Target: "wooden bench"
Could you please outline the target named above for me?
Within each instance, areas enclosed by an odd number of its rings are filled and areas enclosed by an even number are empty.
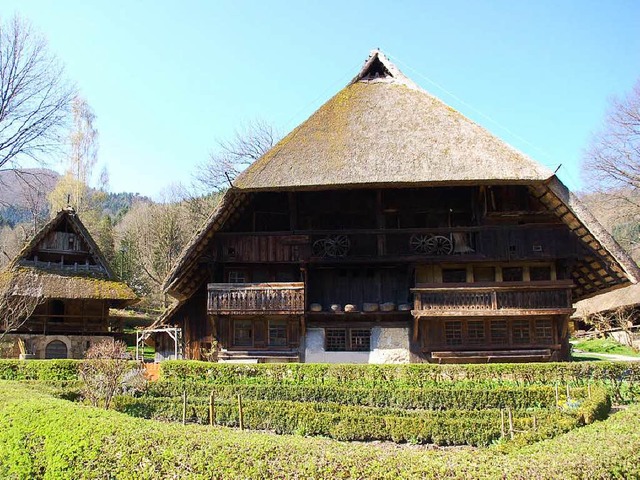
[[[438,363],[486,363],[529,362],[544,362],[550,360],[552,353],[550,349],[522,349],[520,350],[502,350],[480,351],[436,351],[431,353],[432,360]]]

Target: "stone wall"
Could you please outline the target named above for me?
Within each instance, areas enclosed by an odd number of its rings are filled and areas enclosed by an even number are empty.
[[[49,343],[55,341],[61,341],[67,348],[67,358],[76,359],[82,359],[89,346],[95,343],[105,340],[112,342],[115,340],[111,336],[69,335],[41,335],[19,334],[8,334],[3,338],[3,343],[11,345],[10,349],[5,349],[5,356],[9,358],[18,358],[19,352],[17,342],[18,338],[22,338],[25,343],[28,352],[34,354],[33,358],[40,359],[45,359],[46,348]]]
[[[411,359],[410,348],[410,337],[409,328],[396,328],[374,327],[371,331],[371,352],[328,352],[324,350],[325,341],[323,328],[309,328],[306,333],[305,340],[304,363],[373,363],[377,364],[388,363],[410,363]]]

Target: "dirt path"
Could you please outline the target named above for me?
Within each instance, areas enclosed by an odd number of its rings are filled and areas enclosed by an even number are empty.
[[[573,351],[587,356],[591,356],[603,359],[603,360],[616,361],[640,362],[640,357],[636,357],[616,354],[610,354],[598,353],[583,351],[578,349],[574,349]]]

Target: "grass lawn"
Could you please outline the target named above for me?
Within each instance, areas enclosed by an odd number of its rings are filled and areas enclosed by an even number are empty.
[[[584,352],[622,355],[640,357],[640,353],[629,347],[621,344],[610,338],[606,338],[604,339],[594,339],[578,341],[573,344],[574,349],[580,350]],[[580,356],[584,356],[590,358],[587,353],[586,355],[580,354],[574,354],[573,357]]]

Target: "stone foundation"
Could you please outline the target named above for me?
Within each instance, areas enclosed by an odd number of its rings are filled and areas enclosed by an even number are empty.
[[[325,341],[323,328],[311,328],[307,329],[305,340],[304,363],[370,363],[375,364],[410,363],[411,359],[410,348],[410,337],[409,328],[396,328],[374,327],[371,331],[371,351],[365,352],[353,352],[349,351],[339,352],[328,352],[324,350]]]
[[[115,340],[110,336],[86,335],[42,335],[20,334],[9,334],[4,337],[3,342],[8,348],[4,348],[3,354],[7,358],[18,358],[20,353],[17,342],[18,338],[22,338],[25,343],[28,352],[35,355],[28,358],[46,359],[46,348],[49,343],[55,341],[60,341],[67,347],[67,358],[76,359],[82,359],[90,345],[106,340],[112,342]]]

